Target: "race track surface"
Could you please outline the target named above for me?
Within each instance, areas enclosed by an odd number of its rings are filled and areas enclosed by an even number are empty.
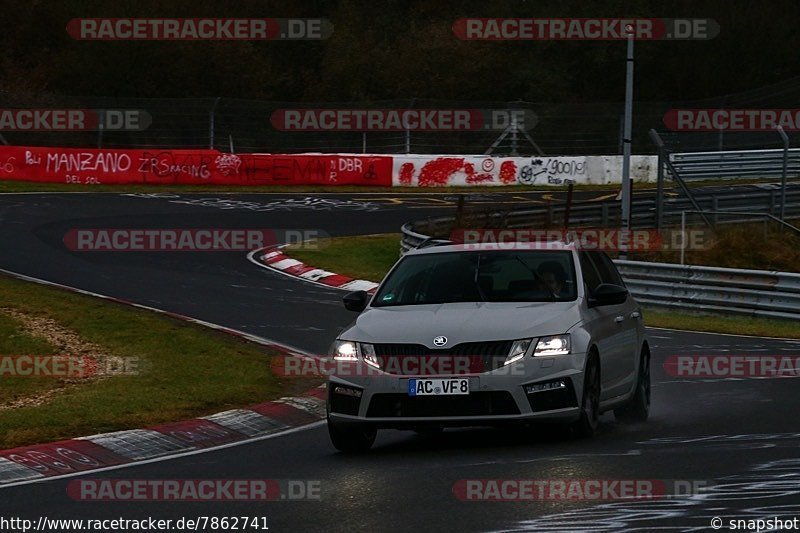
[[[603,415],[599,436],[589,441],[574,440],[549,427],[519,430],[460,429],[429,438],[396,431],[382,431],[371,453],[356,457],[339,455],[329,443],[324,425],[256,443],[82,476],[99,479],[126,478],[139,479],[262,478],[320,480],[322,492],[320,501],[259,503],[78,502],[66,495],[67,478],[0,489],[0,516],[67,518],[172,518],[204,516],[263,516],[272,531],[347,530],[403,531],[460,530],[612,531],[639,530],[708,531],[711,518],[791,517],[800,515],[800,438],[796,379],[678,379],[667,375],[662,364],[671,355],[749,354],[754,355],[800,355],[800,342],[649,329],[653,354],[653,406],[649,423],[636,426],[618,425],[610,413]],[[253,265],[240,253],[146,253],[70,252],[61,240],[71,228],[115,228],[218,227],[322,230],[332,235],[395,232],[409,219],[452,213],[453,204],[413,194],[401,201],[386,195],[147,194],[0,194],[0,268],[194,317],[268,338],[319,354],[354,316],[341,306],[342,291],[306,284]],[[595,502],[574,500],[509,502],[460,501],[452,491],[459,479],[517,479],[691,480],[712,488],[693,497],[644,501]],[[500,195],[484,195],[487,204],[508,201]],[[514,202],[537,201],[538,195],[525,194]]]

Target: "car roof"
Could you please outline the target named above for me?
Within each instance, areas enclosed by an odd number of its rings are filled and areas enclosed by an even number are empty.
[[[409,250],[405,255],[417,255],[441,253],[498,252],[509,251],[572,251],[576,250],[575,244],[561,241],[543,242],[505,242],[495,243],[491,242],[485,243],[449,243],[445,241],[442,241],[422,247]]]

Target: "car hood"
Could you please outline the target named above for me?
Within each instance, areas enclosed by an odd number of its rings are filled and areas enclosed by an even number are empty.
[[[580,320],[579,300],[567,302],[531,302],[509,303],[473,302],[369,308],[360,315],[353,324],[338,336],[343,339],[371,343],[403,343],[422,344],[429,348],[437,348],[433,344],[434,337],[444,336],[448,339],[447,346],[452,346],[465,342],[508,340],[565,333]]]

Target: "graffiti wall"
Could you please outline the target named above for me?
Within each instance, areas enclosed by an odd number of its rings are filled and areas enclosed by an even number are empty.
[[[549,185],[621,183],[622,156],[562,156],[506,157],[471,156],[465,157],[414,155],[394,156],[393,185],[422,187],[478,185],[508,185],[515,184],[545,186]],[[656,156],[632,156],[631,174],[635,181],[655,181],[657,160]]]
[[[1,146],[0,151],[0,179],[93,185],[134,183],[149,184],[289,185],[391,185],[392,158],[385,156],[322,154],[285,155],[267,154],[227,154],[212,150],[159,150],[77,149],[42,147],[17,147]]]
[[[537,186],[576,184],[621,183],[622,156],[560,156],[514,157],[411,155],[396,156],[353,154],[232,154],[211,150],[138,150],[0,146],[0,180],[16,180],[63,183],[82,185],[112,184],[309,185],[333,186],[344,185],[413,187],[432,187],[477,185],[498,186],[519,184]],[[631,174],[636,181],[656,181],[656,156],[633,156]]]

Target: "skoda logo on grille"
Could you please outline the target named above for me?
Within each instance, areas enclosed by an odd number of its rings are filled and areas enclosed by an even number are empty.
[[[447,344],[448,340],[445,336],[438,336],[433,339],[433,344],[438,347],[439,347],[443,346]]]

